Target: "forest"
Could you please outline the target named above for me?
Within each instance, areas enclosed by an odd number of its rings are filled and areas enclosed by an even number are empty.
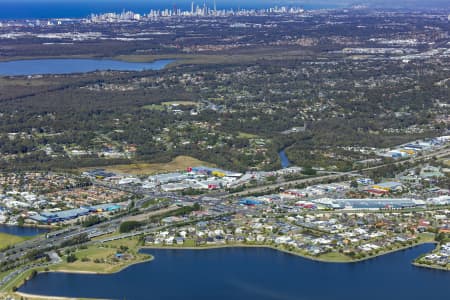
[[[375,157],[375,150],[405,143],[416,139],[443,135],[449,128],[449,113],[450,58],[446,53],[448,21],[398,13],[370,14],[361,10],[291,19],[263,17],[236,17],[214,20],[189,21],[180,27],[175,19],[139,25],[144,35],[155,30],[167,32],[149,42],[126,42],[114,40],[124,34],[138,34],[135,24],[77,24],[78,33],[94,31],[110,38],[100,40],[75,42],[76,46],[51,44],[47,56],[96,53],[102,57],[122,56],[135,61],[165,57],[177,58],[177,63],[158,71],[124,72],[108,71],[63,75],[0,77],[0,168],[14,170],[27,169],[76,170],[83,167],[95,167],[138,162],[167,162],[180,155],[187,155],[233,171],[280,169],[279,150],[285,149],[290,161],[295,165],[333,170],[349,170],[355,167],[355,162]],[[42,38],[28,36],[14,40],[0,39],[0,59],[43,56]],[[417,41],[411,46],[397,45],[393,48],[410,54],[430,51],[431,44],[443,54],[423,59],[400,59],[397,54],[352,55],[350,49],[385,49],[384,39],[407,41],[413,34]],[[32,31],[51,33],[55,28],[34,28]],[[229,49],[221,48],[224,38],[235,46]],[[249,28],[238,30],[229,24],[247,24]],[[221,29],[219,37],[207,24]],[[199,51],[199,47],[212,47],[217,50]],[[146,54],[139,53],[139,48],[148,48]],[[58,32],[68,30],[63,25]],[[198,34],[204,38],[193,38]]]

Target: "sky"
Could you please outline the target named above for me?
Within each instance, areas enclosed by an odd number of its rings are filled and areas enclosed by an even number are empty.
[[[450,0],[216,0],[218,4],[227,2],[228,3],[239,5],[240,4],[245,4],[260,3],[278,5],[290,5],[294,6],[311,5],[326,5],[348,7],[357,4],[361,4],[374,7],[403,7],[407,8],[420,7],[431,7],[450,8]],[[108,3],[125,3],[135,2],[147,3],[150,7],[152,3],[160,4],[165,2],[173,4],[190,3],[192,0],[0,0],[0,3],[4,2],[27,3],[45,2],[47,3],[51,2],[56,3],[70,2],[72,3],[76,2],[85,3],[99,2]],[[195,0],[196,3],[202,3],[204,0]],[[213,2],[213,0],[207,0],[207,2]]]

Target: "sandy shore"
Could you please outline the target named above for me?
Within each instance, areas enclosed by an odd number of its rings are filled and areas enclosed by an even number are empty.
[[[79,300],[83,299],[96,300],[108,300],[110,299],[105,299],[85,298],[79,298],[61,297],[53,296],[37,295],[19,292],[15,292],[14,295],[18,295],[17,296],[26,298],[30,300],[38,299],[53,300]]]

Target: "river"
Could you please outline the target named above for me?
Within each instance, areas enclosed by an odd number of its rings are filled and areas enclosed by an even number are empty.
[[[286,154],[284,149],[278,152],[281,163],[281,167],[284,168],[290,167],[291,163],[288,158]]]
[[[152,299],[239,300],[257,299],[262,300],[280,299],[315,300],[355,300],[406,299],[410,300],[437,299],[447,299],[450,292],[450,272],[426,269],[412,266],[411,261],[420,255],[433,249],[434,245],[426,244],[410,249],[393,253],[358,263],[325,263],[313,261],[267,248],[228,248],[205,250],[161,250],[147,249],[143,251],[156,257],[153,261],[134,265],[116,274],[102,275],[55,273],[42,273],[21,287],[18,291],[34,294],[73,297],[87,297],[121,299]]]
[[[108,59],[82,59],[62,58],[60,59],[40,59],[18,60],[0,62],[0,75],[7,76],[33,75],[52,74],[61,74],[82,73],[105,70],[126,71],[160,70],[175,60],[159,60],[152,62],[130,62]]]

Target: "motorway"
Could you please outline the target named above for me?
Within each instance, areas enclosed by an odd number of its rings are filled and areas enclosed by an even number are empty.
[[[231,197],[238,197],[254,193],[273,190],[279,188],[291,185],[308,184],[313,184],[331,180],[335,180],[344,176],[357,176],[361,173],[391,165],[400,165],[408,162],[413,163],[422,160],[430,159],[434,157],[438,158],[442,158],[450,155],[450,149],[447,147],[434,152],[404,160],[367,168],[361,170],[321,176],[277,183],[247,189],[243,192],[233,193],[222,192],[203,195],[197,197],[183,196],[174,193],[152,192],[146,190],[138,187],[125,187],[104,182],[97,180],[93,180],[93,184],[101,185],[113,189],[122,190],[144,196],[135,202],[135,206],[142,213],[159,210],[178,203],[197,203],[201,204],[213,198],[220,199]],[[86,228],[79,225],[75,225],[69,228],[50,233],[47,238],[43,236],[17,244],[12,248],[0,253],[0,263],[6,260],[14,260],[23,257],[28,250],[37,249],[43,249],[60,246],[66,240],[82,234],[86,234],[90,237],[100,236],[117,230],[120,224],[128,215],[124,215],[116,219],[111,220]],[[143,205],[148,201],[161,198],[168,199],[166,201],[149,206],[148,208],[142,209]],[[222,208],[221,212],[231,212],[229,211],[223,211],[227,208]]]
[[[329,180],[335,180],[345,176],[352,177],[361,176],[361,173],[378,169],[388,166],[395,165],[402,165],[408,163],[414,163],[419,161],[431,159],[434,157],[438,159],[446,157],[450,155],[450,149],[447,147],[421,156],[415,156],[410,158],[376,166],[370,167],[355,171],[344,172],[335,174],[314,177],[282,182],[261,186],[250,188],[244,191],[240,192],[227,194],[219,196],[220,198],[229,197],[240,197],[251,194],[256,193],[267,191],[272,191],[276,189],[283,188],[288,186],[292,186],[304,184],[314,184]]]
[[[256,187],[250,188],[242,192],[234,193],[220,192],[193,197],[187,196],[183,196],[173,193],[167,193],[150,191],[137,187],[125,187],[103,182],[95,179],[92,183],[114,189],[126,191],[143,197],[135,202],[135,207],[142,214],[163,209],[175,204],[188,203],[197,203],[201,204],[209,202],[212,199],[222,199],[230,197],[238,197],[250,194],[273,190],[291,185],[312,184],[338,179],[344,176],[359,176],[358,172],[362,173],[391,165],[400,165],[408,162],[413,163],[435,157],[439,159],[450,155],[450,149],[447,147],[424,155],[411,158],[382,165],[366,168],[361,170],[301,179],[292,181],[287,181]],[[61,248],[62,244],[68,239],[85,234],[90,238],[105,235],[110,233],[117,232],[121,222],[131,215],[125,214],[121,216],[86,228],[79,225],[72,225],[71,227],[49,233],[15,245],[11,248],[0,253],[0,263],[7,261],[14,261],[23,258],[29,251],[39,249],[44,251]],[[216,209],[217,215],[237,213],[238,207],[218,205]],[[117,238],[122,238],[135,235],[146,234],[158,229],[160,227],[147,227],[139,231],[118,236]],[[29,269],[32,266],[25,266],[4,278],[0,283],[0,288],[16,275]],[[162,198],[167,200],[144,208],[144,204],[149,201]]]

